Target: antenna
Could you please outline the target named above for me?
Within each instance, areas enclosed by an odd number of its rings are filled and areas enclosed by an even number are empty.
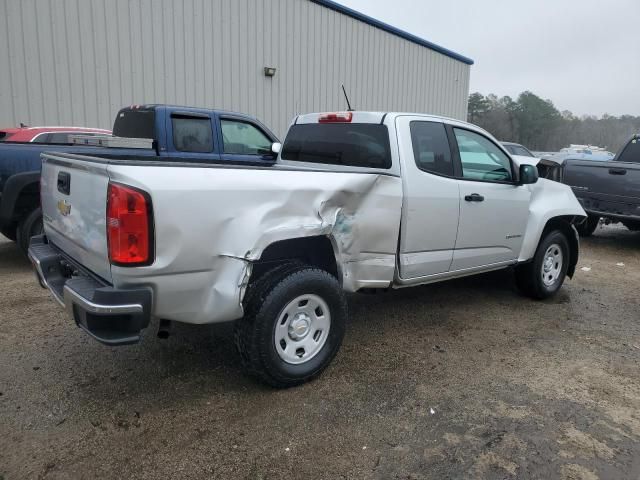
[[[342,84],[342,90],[347,103],[348,109],[348,111],[353,111],[347,93],[345,89],[344,84]]]

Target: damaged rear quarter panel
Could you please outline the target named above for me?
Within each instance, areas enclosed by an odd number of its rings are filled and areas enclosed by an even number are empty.
[[[241,299],[251,266],[270,244],[282,240],[323,235],[331,239],[345,290],[354,291],[364,287],[387,287],[393,279],[401,213],[402,187],[400,177],[376,173],[335,172],[291,169],[274,167],[263,169],[204,167],[190,168],[169,166],[157,168],[111,165],[110,179],[140,188],[151,194],[154,213],[156,258],[152,266],[132,269],[114,267],[112,271],[114,285],[121,287],[137,284],[151,285],[154,290],[154,315],[163,318],[191,323],[206,323],[236,319],[242,315]]]

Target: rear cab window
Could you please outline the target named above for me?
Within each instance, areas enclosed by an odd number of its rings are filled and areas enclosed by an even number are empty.
[[[127,108],[119,111],[115,119],[112,133],[115,137],[138,138],[146,138],[156,140],[155,135],[155,109],[149,108],[141,108],[137,109]]]
[[[284,143],[281,158],[285,160],[323,164],[382,169],[391,169],[391,159],[388,129],[386,125],[369,123],[318,123],[316,124],[300,124],[294,125],[290,128]]]

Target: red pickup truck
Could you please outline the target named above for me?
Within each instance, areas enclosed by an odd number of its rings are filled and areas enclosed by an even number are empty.
[[[34,127],[23,126],[14,128],[7,128],[0,130],[0,141],[15,142],[55,143],[65,144],[69,142],[68,136],[73,134],[92,135],[111,135],[111,130],[82,127],[63,127],[59,126],[51,127]]]

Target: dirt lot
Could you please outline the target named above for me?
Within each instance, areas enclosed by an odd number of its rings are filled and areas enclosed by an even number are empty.
[[[78,330],[35,281],[28,264],[11,243],[0,240],[0,480],[31,478],[246,478],[251,479],[310,478],[491,478],[640,479],[640,234],[606,226],[585,242],[577,274],[553,301],[539,303],[518,296],[509,271],[375,296],[354,296],[350,301],[352,318],[343,347],[332,367],[318,380],[300,388],[280,392],[256,384],[240,373],[228,326],[208,327],[179,326],[168,341],[158,341],[152,328],[142,345],[111,349],[98,344]]]

